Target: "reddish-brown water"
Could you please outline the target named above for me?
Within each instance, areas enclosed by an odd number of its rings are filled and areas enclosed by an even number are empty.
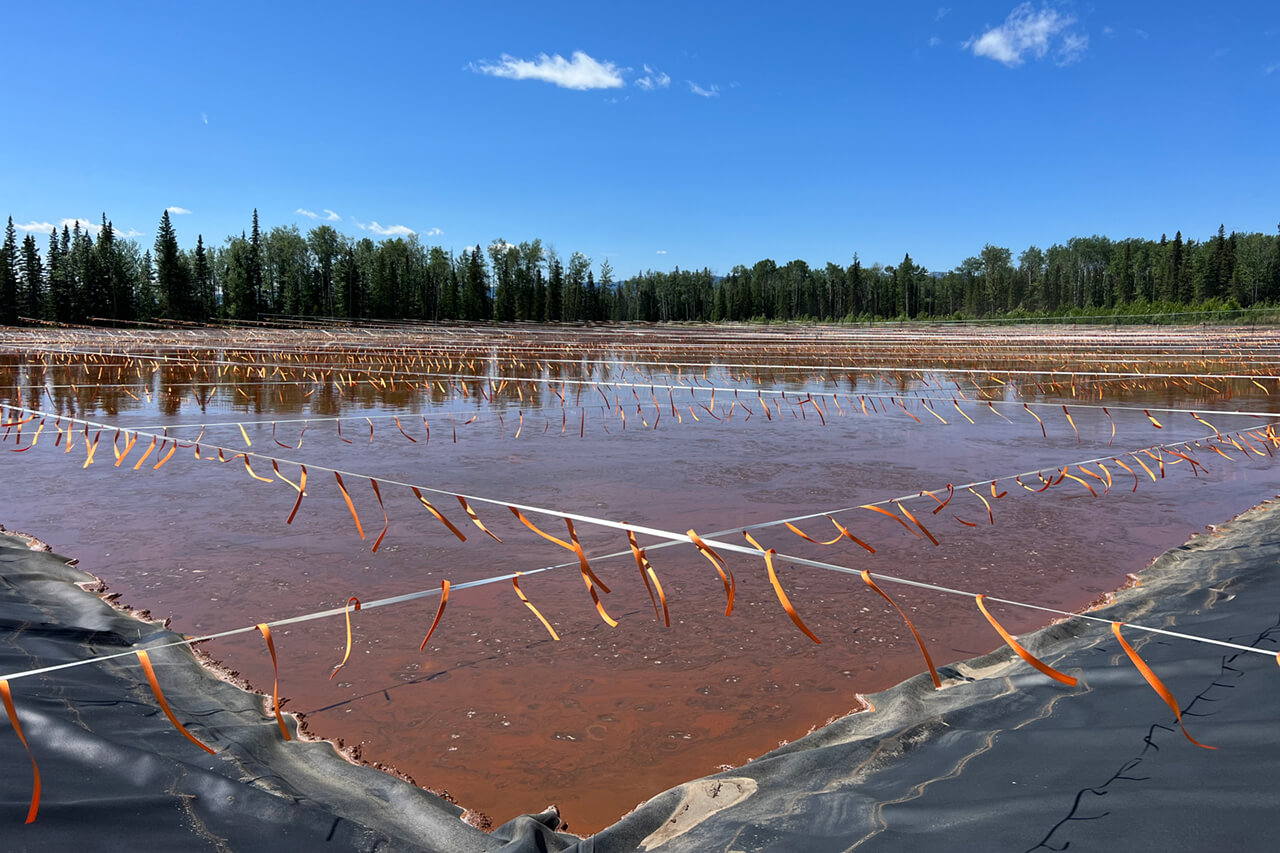
[[[877,553],[848,541],[817,547],[778,525],[753,532],[762,545],[786,554],[1069,610],[1085,607],[1168,548],[1276,493],[1271,455],[1191,446],[1205,473],[1165,453],[1165,476],[1148,456],[1155,482],[1124,451],[1203,438],[1213,431],[1187,414],[1157,410],[1191,408],[1223,432],[1256,428],[1270,421],[1216,411],[1270,412],[1277,382],[1212,377],[1271,374],[1270,334],[1165,334],[929,333],[739,330],[559,331],[365,332],[361,352],[326,337],[260,333],[257,340],[195,339],[204,373],[150,339],[129,345],[139,359],[38,356],[37,352],[123,350],[122,341],[14,338],[0,369],[0,400],[132,429],[160,428],[213,447],[250,451],[312,465],[305,501],[289,526],[294,489],[250,479],[240,459],[224,465],[182,449],[158,471],[159,452],[133,470],[149,439],[144,436],[117,468],[108,428],[87,470],[83,434],[65,454],[50,419],[35,449],[3,455],[6,495],[0,522],[38,535],[106,580],[114,593],[194,636],[428,588],[569,562],[574,566],[522,579],[521,586],[562,637],[555,643],[506,582],[456,591],[426,651],[417,650],[436,610],[436,598],[355,613],[352,660],[330,681],[346,640],[341,617],[277,628],[282,691],[316,734],[360,745],[365,759],[388,763],[498,821],[557,802],[575,831],[598,830],[650,795],[725,764],[739,764],[860,705],[856,695],[885,688],[924,669],[909,631],[894,611],[856,577],[775,561],[783,587],[821,646],[799,633],[779,604],[760,558],[726,553],[737,582],[733,615],[714,567],[689,545],[655,548],[655,537],[639,537],[669,598],[672,627],[660,624],[621,531],[578,523],[583,548],[612,593],[602,597],[618,628],[598,618],[570,553],[532,534],[502,506],[471,504],[501,544],[479,532],[451,497],[427,495],[468,537],[461,543],[394,481],[680,532],[710,533],[907,495],[1016,474],[1115,454],[1137,474],[1105,461],[1112,487],[1073,468],[1098,494],[1068,479],[1040,494],[1003,480],[991,510],[965,490],[937,515],[929,497],[903,503],[941,543],[938,547],[893,520],[861,508],[834,515]],[[916,623],[938,664],[986,652],[1000,643],[969,598],[883,583]],[[271,684],[271,663],[257,635],[208,642],[203,649],[259,686]],[[1015,633],[1045,623],[1044,613],[1008,607],[992,610]],[[360,539],[328,465],[340,469],[368,535]],[[1208,379],[1067,376],[1069,370],[1200,375]],[[391,524],[376,554],[381,512],[366,478],[378,478]],[[836,529],[823,517],[797,526],[827,540]],[[564,523],[544,514],[530,520],[564,538]],[[461,397],[459,374],[486,376]],[[254,474],[271,476],[270,461],[253,459]]]

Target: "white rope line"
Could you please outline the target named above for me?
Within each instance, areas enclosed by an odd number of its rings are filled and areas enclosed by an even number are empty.
[[[605,519],[486,498],[467,496],[426,487],[417,487],[423,490],[456,497],[466,497],[481,503],[513,507],[543,515],[573,519],[600,526],[650,535],[666,541],[648,546],[644,550],[694,543],[690,536],[652,527],[615,522]],[[706,545],[726,551],[762,557],[763,552],[758,549],[724,541],[718,537],[740,530],[754,530],[870,506],[878,506],[921,498],[925,493],[921,492],[853,507],[719,531],[701,538]],[[1223,641],[1129,623],[1123,623],[1137,630],[1272,656],[1272,652]],[[4,679],[16,679],[133,655],[137,652],[131,651],[39,668],[0,677]],[[976,593],[880,573],[871,572],[872,577],[883,581],[947,594],[974,597]],[[1076,617],[1109,624],[1112,620],[988,595],[987,600],[1070,618]],[[575,565],[568,562],[522,572],[515,572],[460,584],[450,588],[467,589]],[[831,563],[775,552],[779,558],[795,564],[846,574],[861,575],[861,571]],[[439,589],[428,589],[361,604],[361,609],[368,609],[411,601],[440,594]],[[156,649],[185,645],[247,633],[257,630],[255,625],[149,647]],[[345,606],[264,623],[271,627],[293,624],[339,615],[348,612]],[[1037,473],[1034,471],[966,484],[955,488],[964,489]],[[363,479],[375,479],[363,474],[344,472],[318,465],[312,467]],[[623,556],[631,552],[620,551],[591,558],[597,560]],[[1167,449],[1169,445],[1153,445],[1148,448],[1125,452],[1130,456],[1148,449]],[[1114,458],[1106,456],[1071,464],[1078,466]],[[411,486],[391,480],[382,480],[387,484]],[[230,449],[210,445],[213,449],[226,450]],[[96,422],[80,421],[76,421],[97,426]],[[261,454],[245,454],[270,459]],[[1185,443],[1177,444],[1189,450]]]

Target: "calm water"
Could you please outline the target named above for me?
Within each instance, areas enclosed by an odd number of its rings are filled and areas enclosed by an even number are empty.
[[[715,569],[688,544],[648,551],[669,600],[672,627],[660,624],[622,532],[578,523],[583,548],[612,593],[602,597],[618,628],[597,617],[571,553],[532,534],[502,506],[471,504],[501,544],[476,529],[452,497],[427,495],[468,538],[461,543],[394,481],[677,531],[711,532],[835,509],[1024,472],[1212,434],[1189,414],[1157,411],[1190,407],[1223,432],[1261,426],[1267,419],[1212,412],[1271,412],[1277,382],[1198,377],[1270,374],[1275,341],[1265,332],[1085,333],[1062,330],[892,330],[528,329],[506,332],[465,329],[255,334],[253,341],[214,334],[173,342],[122,339],[12,336],[0,348],[0,401],[121,427],[201,439],[202,461],[186,446],[157,471],[163,448],[134,470],[150,439],[141,437],[118,468],[108,427],[87,470],[82,432],[65,454],[50,417],[35,449],[2,455],[8,491],[0,523],[38,535],[100,577],[126,601],[194,636],[339,606],[353,595],[366,600],[571,561],[572,567],[523,579],[521,586],[562,637],[555,643],[506,582],[455,592],[426,651],[417,650],[437,608],[435,598],[355,614],[352,660],[330,681],[346,640],[341,617],[276,630],[287,709],[305,713],[311,732],[361,746],[364,759],[385,762],[498,821],[557,802],[575,832],[599,829],[651,794],[725,764],[738,764],[859,705],[856,695],[885,688],[924,668],[904,623],[859,578],[775,561],[782,584],[821,646],[797,631],[775,598],[762,559],[726,554],[738,586],[732,616]],[[937,515],[929,497],[903,504],[939,539],[938,547],[887,518],[859,508],[834,516],[877,552],[847,542],[818,547],[775,525],[753,535],[778,552],[1071,610],[1089,605],[1164,550],[1276,493],[1273,459],[1225,446],[1233,462],[1202,446],[1195,454],[1206,474],[1165,454],[1167,476],[1155,483],[1126,455],[1138,478],[1106,461],[1113,488],[1073,468],[1099,495],[1068,479],[1040,494],[1003,481],[991,510],[965,490]],[[1000,642],[968,599],[886,584],[942,664],[988,651]],[[287,526],[294,489],[250,479],[242,460],[219,464],[217,446],[313,465],[298,517]],[[252,635],[205,643],[203,649],[259,686],[270,685],[270,663],[259,637]],[[340,468],[367,535],[362,541],[332,475],[313,466]],[[994,610],[1014,632],[1043,623],[1034,611]],[[370,552],[383,518],[367,477],[379,479],[390,527],[377,553]],[[836,529],[822,517],[798,526],[826,540]],[[565,538],[564,523],[539,515],[542,529]],[[270,460],[252,459],[254,474],[272,478]]]

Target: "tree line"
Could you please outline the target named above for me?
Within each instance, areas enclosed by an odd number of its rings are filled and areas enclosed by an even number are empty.
[[[0,251],[0,325],[39,320],[67,323],[258,320],[271,317],[320,317],[442,321],[744,321],[992,318],[1114,311],[1118,313],[1270,305],[1280,300],[1280,235],[1219,231],[1204,241],[1184,238],[1179,230],[1172,239],[1075,237],[1044,250],[1032,245],[1014,258],[1010,249],[989,244],[950,271],[929,271],[906,255],[899,265],[829,263],[819,268],[799,259],[780,265],[769,258],[716,276],[709,269],[652,271],[617,280],[607,259],[596,266],[579,251],[564,258],[537,239],[516,244],[500,239],[457,252],[423,244],[416,235],[384,239],[352,238],[323,223],[304,234],[292,225],[261,230],[256,209],[248,230],[209,247],[199,234],[193,249],[182,249],[167,210],[162,214],[152,248],[118,236],[106,215],[95,229],[76,224],[52,231],[44,248],[30,232],[19,242],[10,216]]]

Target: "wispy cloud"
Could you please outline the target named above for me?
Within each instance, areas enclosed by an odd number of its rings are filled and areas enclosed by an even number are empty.
[[[14,223],[15,229],[28,233],[51,234],[55,228],[54,224],[49,222],[39,222],[33,221],[26,223]]]
[[[1088,35],[1067,31],[1075,22],[1074,18],[1060,13],[1046,5],[1037,10],[1028,2],[1015,7],[1002,25],[990,29],[964,43],[964,47],[972,50],[974,55],[993,59],[1011,68],[1020,66],[1028,55],[1036,59],[1043,59],[1056,44],[1055,59],[1059,65],[1067,65],[1078,60],[1088,47]]]
[[[383,226],[375,220],[368,223],[363,223],[356,221],[356,225],[362,230],[369,231],[380,236],[393,236],[406,237],[416,233],[412,228],[402,225]]]
[[[719,97],[720,90],[718,85],[713,84],[708,88],[704,88],[700,86],[692,81],[686,81],[692,93],[705,98]]]
[[[441,236],[443,235],[443,231],[437,227],[433,227],[424,232],[424,236],[432,237]]]
[[[87,231],[96,235],[101,229],[101,224],[93,222],[80,218],[64,218],[60,220],[59,227],[66,227],[74,230],[78,224],[81,231]]]
[[[56,225],[49,222],[32,221],[27,223],[14,223],[15,229],[28,233],[50,234],[63,228],[74,229],[78,223],[80,230],[96,235],[101,231],[101,223],[96,223],[80,218],[62,218]],[[124,230],[113,227],[113,234],[119,238],[129,238],[142,236],[143,232],[132,229]]]
[[[341,216],[337,213],[328,209],[323,209],[324,216],[323,217],[315,212],[307,209],[299,208],[294,212],[313,220],[322,218],[326,221],[330,221],[334,222],[341,221]]]
[[[656,250],[656,254],[660,255],[664,255],[668,254],[668,250],[662,249]]]
[[[948,15],[952,10],[947,7],[939,7],[937,10],[934,21],[939,21]]]
[[[670,75],[652,68],[646,64],[643,67],[644,75],[634,81],[636,86],[645,91],[652,91],[656,89],[664,89],[669,87],[671,80]]]
[[[928,46],[932,48],[941,45],[942,41],[940,37],[936,36],[932,36],[928,41]]]
[[[1263,72],[1267,77],[1278,71],[1280,71],[1280,62],[1274,62],[1264,67]],[[16,226],[20,228],[23,226]]]
[[[477,73],[514,80],[537,80],[574,90],[621,88],[625,85],[620,69],[612,62],[601,62],[581,51],[575,51],[569,61],[558,54],[550,55],[543,53],[533,60],[526,60],[504,54],[498,63],[485,62],[473,63],[469,67]]]
[[[207,113],[201,112],[201,118],[203,125],[208,125],[209,121]]]
[[[171,206],[166,208],[166,211],[174,215],[189,215],[193,211],[179,206]]]

